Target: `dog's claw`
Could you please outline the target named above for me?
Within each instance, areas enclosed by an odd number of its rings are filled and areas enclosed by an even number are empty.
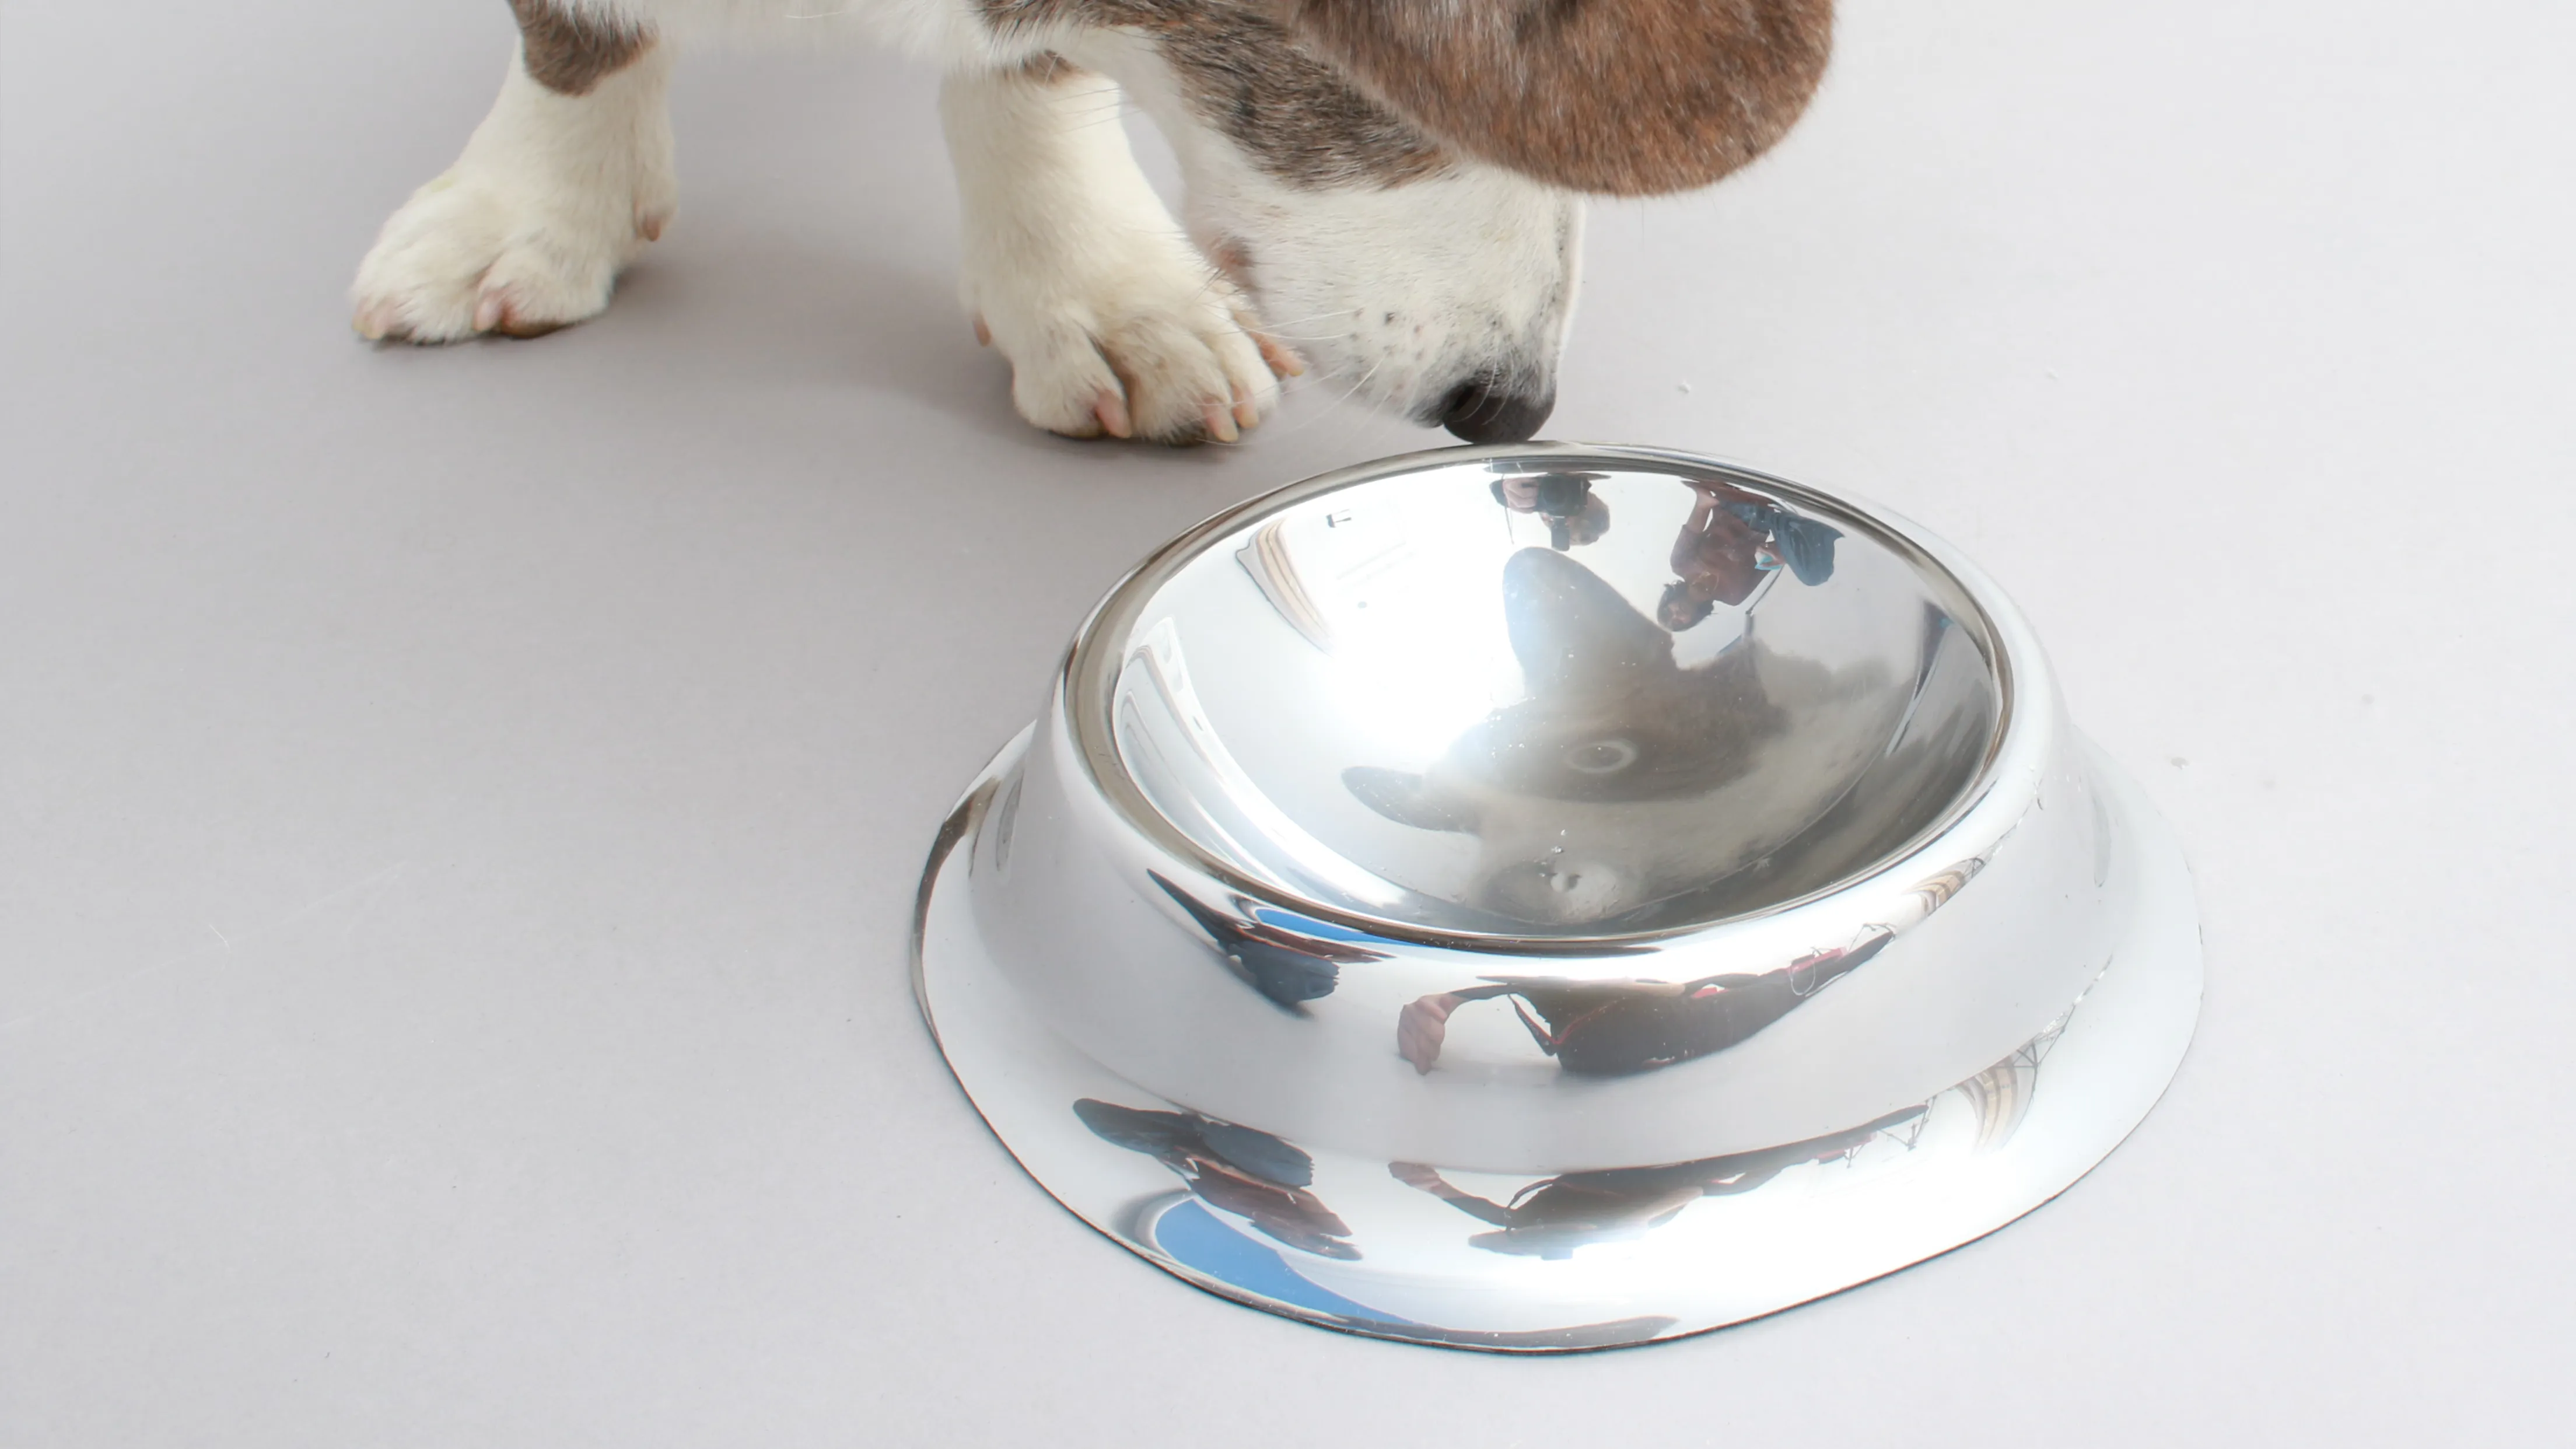
[[[505,336],[520,339],[530,339],[544,336],[563,329],[570,324],[562,321],[525,321],[512,314],[506,314],[498,330]]]
[[[992,334],[984,317],[979,314],[972,318],[973,332],[979,346],[990,347],[992,340]]]
[[[1303,376],[1306,370],[1305,362],[1296,352],[1274,339],[1254,330],[1251,335],[1264,361],[1276,376],[1283,377]]]
[[[1201,262],[1176,252],[1168,269],[1095,277],[1076,272],[1054,276],[1048,267],[970,277],[965,315],[1012,365],[1012,402],[1023,418],[1060,435],[1147,439],[1176,447],[1205,442],[1235,443],[1260,422],[1277,399],[1278,383],[1251,335],[1252,316],[1220,283],[1212,287]]]
[[[482,294],[478,299],[473,319],[473,331],[478,334],[500,333],[505,336],[524,339],[542,336],[569,326],[569,321],[531,317],[522,312],[523,302],[508,287],[497,287]]]

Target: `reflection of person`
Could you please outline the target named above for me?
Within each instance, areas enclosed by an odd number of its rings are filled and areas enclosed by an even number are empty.
[[[1115,1145],[1151,1156],[1184,1179],[1193,1194],[1211,1207],[1247,1220],[1269,1237],[1294,1249],[1346,1261],[1361,1256],[1347,1240],[1351,1229],[1307,1190],[1312,1180],[1312,1159],[1301,1149],[1271,1134],[1189,1112],[1136,1109],[1085,1097],[1074,1104],[1074,1112],[1095,1135]]]
[[[1800,583],[1813,586],[1830,580],[1834,567],[1834,544],[1841,531],[1739,488],[1723,483],[1698,483],[1694,510],[1675,541],[1670,565],[1680,577],[1666,589],[1657,609],[1658,621],[1677,633],[1705,620],[1718,602],[1734,606],[1750,596],[1763,574],[1786,567]]]
[[[1588,1243],[1637,1237],[1669,1221],[1698,1198],[1750,1193],[1792,1166],[1832,1161],[1856,1151],[1879,1133],[1922,1116],[1926,1109],[1915,1105],[1850,1131],[1774,1148],[1668,1165],[1563,1174],[1534,1183],[1502,1204],[1471,1194],[1448,1182],[1436,1169],[1413,1163],[1390,1163],[1391,1176],[1501,1230],[1469,1238],[1473,1246],[1499,1253],[1563,1260]]]
[[[1536,514],[1549,524],[1551,546],[1559,552],[1597,541],[1608,532],[1611,517],[1606,502],[1593,494],[1591,484],[1609,475],[1589,472],[1542,472],[1510,475],[1495,479],[1490,487],[1497,502],[1513,512]]]
[[[1778,970],[1757,974],[1731,973],[1682,983],[1509,980],[1421,997],[1399,1010],[1397,1050],[1421,1073],[1428,1074],[1439,1060],[1450,1015],[1469,1002],[1505,997],[1542,1052],[1556,1059],[1565,1072],[1593,1076],[1629,1075],[1724,1050],[1764,1029],[1828,984],[1874,957],[1895,935],[1885,927],[1872,927],[1853,946],[1814,951]]]

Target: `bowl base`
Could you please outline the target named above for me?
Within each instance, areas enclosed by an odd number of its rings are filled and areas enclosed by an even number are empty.
[[[1024,731],[986,769],[943,827],[922,887],[914,938],[914,987],[935,1038],[975,1108],[1021,1166],[1067,1209],[1126,1248],[1196,1287],[1272,1313],[1351,1333],[1487,1351],[1540,1352],[1618,1347],[1698,1333],[1781,1310],[1901,1269],[1994,1231],[2067,1189],[2118,1145],[2154,1105],[2181,1062],[2196,1023],[2204,968],[2191,880],[2175,840],[2132,781],[2094,750],[2091,764],[2135,872],[2136,916],[2099,977],[2046,1031],[1984,1072],[1922,1103],[1833,1136],[1697,1162],[1553,1175],[1475,1173],[1357,1158],[1207,1118],[1122,1079],[1032,1017],[978,940],[968,895],[972,837],[985,804],[1028,746]]]

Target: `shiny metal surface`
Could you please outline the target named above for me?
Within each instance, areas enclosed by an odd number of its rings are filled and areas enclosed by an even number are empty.
[[[1078,638],[1046,713],[992,765],[945,826],[924,883],[916,951],[923,1007],[976,1106],[1034,1177],[1091,1224],[1200,1287],[1332,1327],[1434,1343],[1516,1350],[1606,1347],[1706,1329],[1846,1287],[1986,1233],[2072,1183],[2139,1121],[2181,1059],[2198,1005],[2200,958],[2188,875],[2151,811],[2068,724],[2042,651],[1999,590],[1937,541],[1851,502],[1679,454],[1539,444],[1416,455],[1296,485],[1212,519],[1159,552],[1107,598]]]

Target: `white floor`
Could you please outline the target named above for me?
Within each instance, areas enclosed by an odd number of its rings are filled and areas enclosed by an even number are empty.
[[[605,321],[536,343],[375,352],[349,338],[339,294],[375,223],[477,119],[507,51],[503,5],[0,3],[0,1442],[15,1445],[1206,1445],[2550,1443],[2576,1295],[2576,987],[2565,959],[2576,609],[2576,108],[2566,76],[2576,17],[2555,3],[1850,4],[1829,90],[1780,153],[1707,197],[1604,208],[1554,436],[1688,446],[1884,500],[1965,545],[2016,593],[2051,644],[2080,717],[2172,815],[2202,874],[2212,981],[2199,1042],[2161,1110],[2101,1171],[2022,1225],[1896,1278],[1749,1327],[1639,1353],[1510,1362],[1342,1338],[1233,1308],[1157,1276],[1041,1198],[972,1119],[916,1019],[903,972],[905,919],[922,851],[957,786],[1031,713],[1067,633],[1100,589],[1171,531],[1273,483],[1438,439],[1307,389],[1243,447],[1173,454],[1032,435],[949,300],[953,213],[924,76],[872,53],[700,57],[680,84],[684,211]]]

